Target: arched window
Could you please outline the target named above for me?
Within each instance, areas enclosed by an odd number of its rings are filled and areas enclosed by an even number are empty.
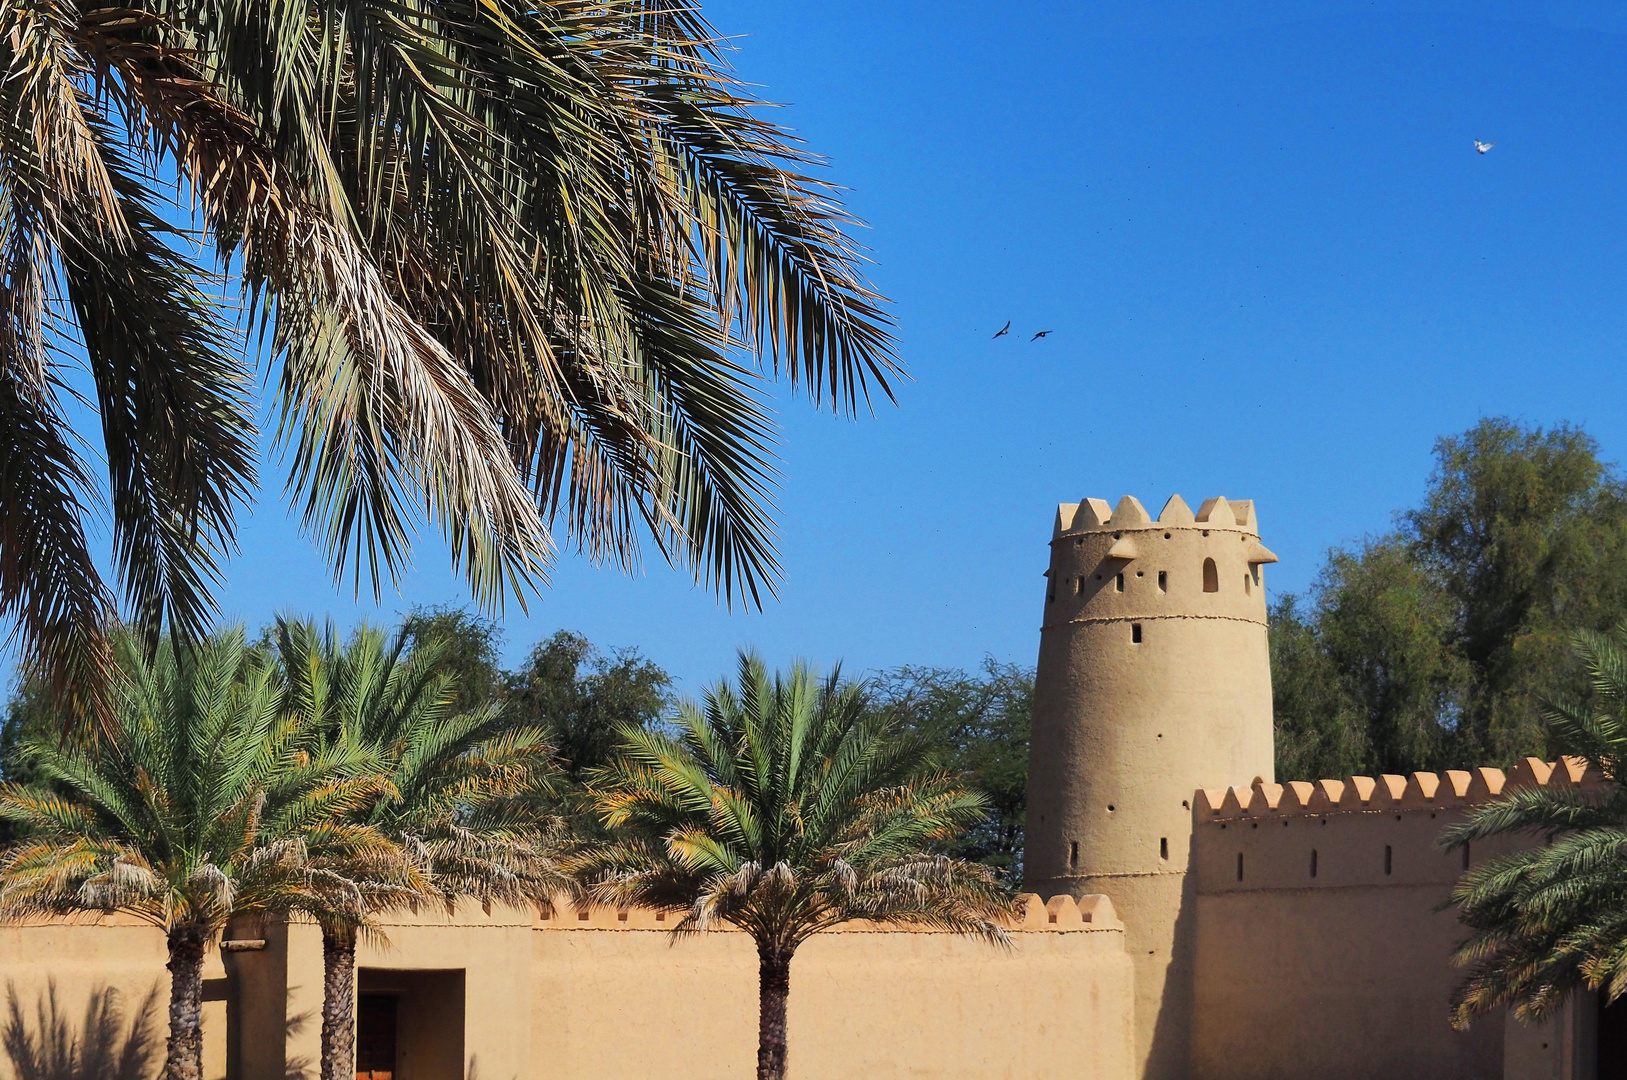
[[[1218,592],[1219,586],[1218,573],[1215,561],[1211,558],[1206,558],[1203,563],[1202,569],[1203,591],[1209,593]]]

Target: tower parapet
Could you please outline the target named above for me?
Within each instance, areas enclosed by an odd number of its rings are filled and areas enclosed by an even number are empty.
[[[1252,500],[1206,499],[1195,514],[1178,495],[1169,499],[1155,520],[1133,496],[1114,504],[1092,498],[1058,506],[1051,545],[1035,692],[1025,862],[1027,889],[1042,894],[1108,894],[1125,922],[1128,947],[1136,961],[1137,1043],[1145,1077],[1163,1080],[1186,1075],[1191,994],[1190,860],[1193,788],[1272,782],[1273,739],[1263,566],[1278,560],[1261,542]]]

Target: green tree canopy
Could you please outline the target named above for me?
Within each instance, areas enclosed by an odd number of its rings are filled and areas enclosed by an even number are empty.
[[[925,741],[935,763],[985,799],[990,813],[949,840],[943,850],[952,855],[991,866],[1010,884],[1021,881],[1028,766],[1028,745],[1032,718],[1034,669],[986,658],[976,673],[956,668],[905,666],[884,671],[871,682],[874,705],[892,716],[902,729],[914,732]]]
[[[1539,703],[1587,687],[1568,649],[1569,634],[1581,629],[1604,630],[1627,615],[1627,480],[1600,459],[1597,442],[1576,427],[1529,428],[1506,419],[1486,419],[1465,433],[1437,442],[1436,467],[1421,506],[1399,514],[1394,532],[1333,553],[1307,596],[1283,596],[1273,606],[1271,640],[1279,776],[1341,776],[1358,771],[1396,772],[1502,762],[1546,750]]]

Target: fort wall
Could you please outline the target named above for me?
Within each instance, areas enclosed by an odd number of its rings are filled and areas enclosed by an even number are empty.
[[[1312,1075],[1329,1080],[1386,1075],[1475,1078],[1569,1074],[1503,1060],[1509,1038],[1539,1057],[1550,1049],[1550,1038],[1528,1038],[1500,1015],[1481,1019],[1463,1033],[1449,1024],[1449,999],[1461,973],[1450,964],[1450,953],[1464,933],[1453,912],[1436,910],[1466,866],[1508,852],[1508,842],[1474,844],[1468,851],[1443,852],[1436,843],[1443,827],[1512,785],[1592,785],[1600,781],[1578,762],[1528,759],[1506,774],[1495,769],[1237,787],[1195,792],[1192,874],[1196,886],[1193,1076],[1205,1080],[1264,1080]],[[1559,1068],[1557,1050],[1546,1064]]]
[[[646,910],[565,909],[544,920],[524,911],[466,908],[394,916],[358,949],[358,990],[392,995],[398,1000],[396,1080],[443,1080],[450,1076],[577,1080],[646,1080],[650,1076],[735,1080],[755,1070],[758,965],[751,939],[737,930],[672,937],[672,919]],[[1058,896],[1045,903],[1031,897],[1008,949],[937,931],[852,923],[813,938],[800,949],[792,969],[790,1076],[808,1078],[853,1075],[875,1080],[927,1076],[956,1080],[1016,1080],[1063,1075],[1089,1080],[1132,1080],[1132,970],[1121,924],[1107,899]],[[206,1080],[315,1079],[319,1057],[322,957],[319,930],[310,923],[244,919],[228,930],[229,951],[211,950],[206,969]],[[25,1039],[46,1039],[54,1022],[68,1041],[86,1037],[86,1004],[110,990],[128,1014],[149,1001],[149,1075],[162,1059],[168,992],[163,935],[151,926],[118,917],[94,922],[0,927],[0,961]],[[0,1079],[53,1074],[21,1070],[10,1053],[0,1052]],[[54,1021],[48,1010],[53,980],[57,1005]]]
[[[1060,895],[1044,906],[1033,897],[1007,951],[958,935],[855,923],[814,937],[799,949],[793,965],[789,1011],[790,1077],[860,1076],[873,1080],[926,1076],[948,1080],[1020,1080],[1063,1076],[1105,1080],[1128,1080],[1132,1075],[1131,964],[1123,949],[1124,929],[1102,897],[1087,901],[1083,914],[1071,898]],[[727,930],[674,940],[652,913],[598,911],[583,920],[576,911],[540,923],[534,941],[534,1080],[642,1080],[655,1074],[709,1080],[750,1076],[756,1062],[757,960],[748,935]],[[622,1006],[629,987],[638,987],[639,1022],[631,1025]]]

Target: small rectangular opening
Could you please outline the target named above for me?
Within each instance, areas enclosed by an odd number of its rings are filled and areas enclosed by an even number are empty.
[[[1167,572],[1159,570],[1157,582],[1159,591],[1163,592],[1167,592]]]
[[[1390,845],[1386,845],[1384,852],[1384,873],[1389,876],[1392,872],[1393,858],[1392,860],[1393,850]]]
[[[1139,644],[1142,642],[1142,625],[1138,623],[1132,623],[1132,643]]]
[[[1070,869],[1077,867],[1078,859],[1078,843],[1073,841],[1070,845],[1069,863]]]
[[[1240,851],[1237,855],[1236,877],[1239,882],[1243,881],[1244,877],[1244,855]]]
[[[1160,858],[1167,861],[1169,857],[1169,844],[1167,836],[1166,838],[1160,838],[1159,844],[1160,848]]]
[[[1318,872],[1318,852],[1313,848],[1310,858],[1310,877],[1315,878]]]
[[[1125,579],[1123,573],[1119,573],[1116,577],[1115,587],[1117,592],[1124,592]]]
[[[1466,871],[1470,868],[1470,849],[1469,845],[1466,841],[1462,850],[1462,869]]]

